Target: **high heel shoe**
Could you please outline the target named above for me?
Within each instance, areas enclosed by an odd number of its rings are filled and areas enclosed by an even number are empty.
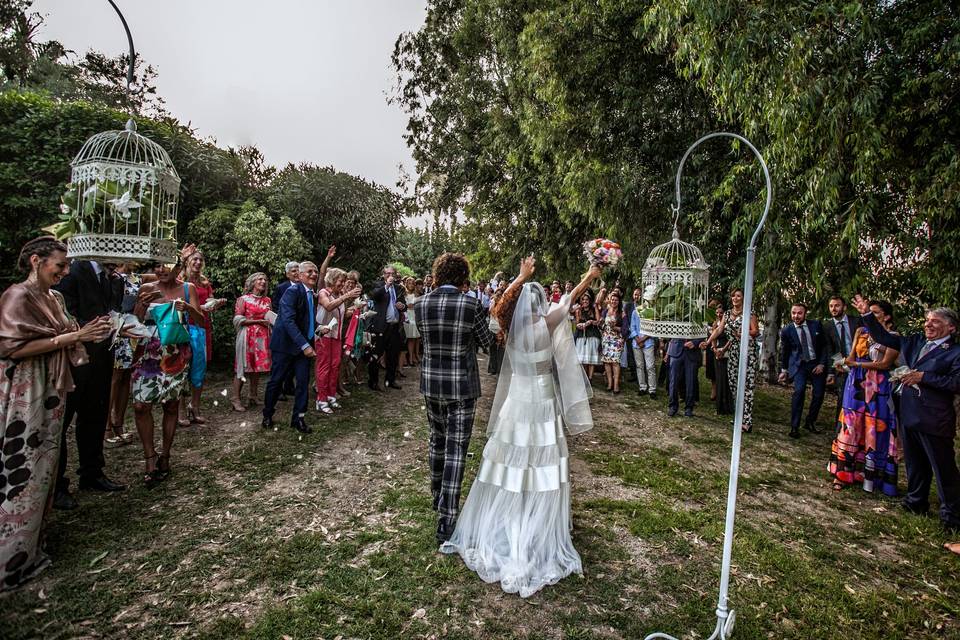
[[[200,424],[200,425],[204,424],[208,421],[197,413],[197,411],[191,406],[189,404],[187,408],[188,412],[189,422],[192,423]]]
[[[145,457],[145,461],[155,460],[154,465],[154,469],[145,471],[143,479],[145,487],[149,489],[153,488],[163,480],[163,475],[158,468],[159,460],[158,454],[155,451],[154,454]]]
[[[169,454],[157,455],[157,471],[160,475],[160,480],[164,480],[168,478],[171,473],[170,460]]]
[[[237,412],[245,412],[247,408],[243,404],[239,399],[235,398],[231,401],[233,410]]]

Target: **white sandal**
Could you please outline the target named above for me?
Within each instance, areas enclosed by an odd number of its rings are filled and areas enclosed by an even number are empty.
[[[328,404],[328,403],[317,400],[316,405],[316,410],[325,414],[333,414],[333,411]]]

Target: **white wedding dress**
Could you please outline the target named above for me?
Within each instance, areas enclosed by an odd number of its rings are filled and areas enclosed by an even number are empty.
[[[544,289],[537,283],[528,283],[521,292],[507,340],[504,359],[488,427],[488,437],[479,471],[467,498],[451,539],[439,548],[443,553],[459,553],[468,567],[487,583],[500,582],[504,591],[526,597],[572,573],[582,573],[581,558],[572,543],[571,497],[568,470],[568,452],[563,427],[576,434],[593,428],[589,405],[590,389],[577,357],[568,320],[570,300],[567,296],[550,308]]]

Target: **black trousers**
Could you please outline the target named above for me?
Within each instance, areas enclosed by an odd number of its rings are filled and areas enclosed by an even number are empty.
[[[379,373],[380,367],[379,362],[380,356],[384,355],[385,365],[385,384],[395,384],[401,349],[402,350],[404,343],[404,337],[402,333],[402,326],[399,322],[394,324],[387,324],[384,333],[373,335],[370,360],[368,364],[368,385],[372,387],[379,383]]]
[[[68,483],[65,478],[67,466],[67,430],[72,421],[76,418],[75,432],[79,462],[78,475],[82,478],[93,479],[102,476],[104,466],[103,443],[109,411],[111,384],[114,361],[108,342],[93,344],[87,343],[87,350],[90,360],[87,364],[73,368],[75,389],[67,395],[61,436],[57,486],[60,490],[66,490]]]
[[[904,428],[902,432],[903,453],[906,466],[908,487],[904,505],[914,511],[926,511],[929,507],[929,496],[932,480],[936,476],[941,519],[946,525],[960,527],[960,474],[956,462],[953,438],[938,436]]]
[[[668,405],[671,410],[679,410],[679,398],[683,395],[685,411],[692,412],[699,395],[699,390],[697,376],[698,367],[696,363],[688,361],[684,356],[679,358],[671,358],[668,364],[669,370],[669,400]]]

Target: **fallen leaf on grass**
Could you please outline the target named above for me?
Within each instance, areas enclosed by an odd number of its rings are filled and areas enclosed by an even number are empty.
[[[426,612],[425,608],[420,608],[415,611],[411,617],[413,619],[421,619],[425,618],[426,614]]]
[[[109,551],[105,551],[95,557],[89,564],[88,567],[92,567],[97,563],[103,559],[108,555]]]

